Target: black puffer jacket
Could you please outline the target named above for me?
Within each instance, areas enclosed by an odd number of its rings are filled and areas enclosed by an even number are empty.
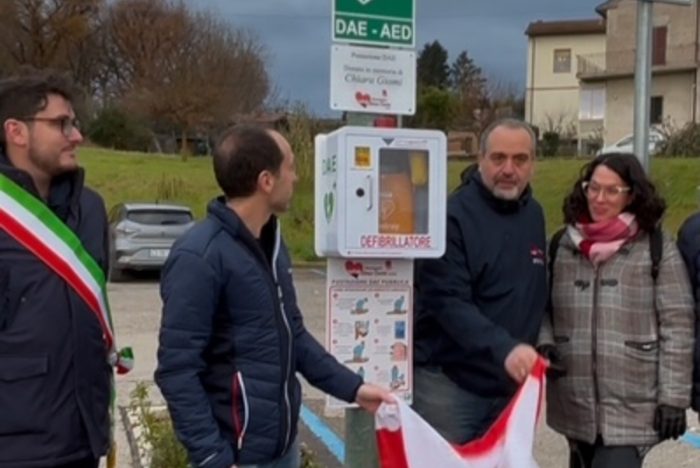
[[[692,407],[696,412],[700,412],[700,213],[695,213],[684,222],[679,231],[678,238],[678,247],[686,265],[694,296],[695,304],[695,318],[696,322],[695,331],[694,365],[693,376],[693,386],[691,403]]]
[[[109,406],[111,369],[107,363],[106,350],[98,321],[85,303],[57,274],[0,228],[0,468],[22,468],[54,466],[89,457],[97,458],[106,453],[109,441]],[[97,194],[83,186],[83,171],[79,170],[56,179],[51,187],[48,205],[76,234],[103,270],[107,270],[107,222],[103,201]],[[31,179],[27,174],[12,167],[6,157],[0,152],[0,172],[39,198]]]
[[[343,400],[353,401],[362,379],[337,362],[305,329],[296,301],[288,253],[281,239],[276,219],[272,219],[264,228],[259,243],[236,215],[220,198],[210,203],[207,217],[176,242],[162,274],[161,293],[164,303],[156,380],[167,402],[178,437],[184,444],[194,465],[218,468],[228,468],[234,463],[247,465],[270,462],[284,454],[294,440],[301,401],[301,389],[295,374],[299,372],[313,385]]]
[[[542,210],[528,187],[518,200],[506,201],[495,198],[483,184],[479,172],[474,169],[465,175],[465,183],[452,194],[448,202],[446,254],[441,258],[426,260],[416,268],[417,288],[415,336],[415,361],[417,365],[439,366],[449,378],[468,391],[484,396],[510,396],[517,387],[504,371],[504,361],[511,350],[519,343],[535,344],[543,317],[547,298],[545,259],[545,228]]]

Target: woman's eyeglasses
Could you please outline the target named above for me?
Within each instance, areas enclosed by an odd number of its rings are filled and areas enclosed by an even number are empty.
[[[628,192],[632,189],[627,186],[609,185],[611,186],[603,186],[591,181],[585,181],[581,183],[582,191],[590,198],[597,198],[602,192],[605,199],[615,199],[619,197],[623,194]]]

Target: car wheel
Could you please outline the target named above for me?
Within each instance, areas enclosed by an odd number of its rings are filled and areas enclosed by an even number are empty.
[[[126,275],[125,270],[114,267],[110,267],[109,274],[109,281],[112,282],[122,282],[126,280]]]
[[[126,273],[124,269],[117,267],[117,260],[116,255],[113,249],[110,249],[110,255],[108,277],[109,282],[121,282],[126,280]]]

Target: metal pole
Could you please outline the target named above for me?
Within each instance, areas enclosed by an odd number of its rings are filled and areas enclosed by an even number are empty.
[[[652,34],[652,17],[653,9],[651,0],[638,0],[636,47],[634,126],[634,151],[646,172],[650,171],[650,159],[648,148],[650,116],[651,61]]]
[[[345,466],[351,468],[379,468],[378,451],[376,443],[376,434],[374,424],[374,416],[361,409],[350,408],[345,410],[345,440],[346,444],[345,461]],[[397,128],[401,128],[403,123],[403,115],[396,115]],[[353,113],[349,113],[348,118],[349,121],[354,118]],[[382,114],[369,114],[374,117],[378,117]]]
[[[350,408],[345,410],[345,439],[346,445],[345,462],[345,466],[351,468],[378,468],[378,458],[376,442],[376,434],[374,426],[374,416],[371,414],[361,409]]]
[[[363,410],[358,408],[347,408],[345,412],[345,455],[344,466],[351,468],[379,468],[378,453],[376,442],[376,434],[374,426],[374,416]],[[372,126],[373,119],[378,117],[382,114],[365,114],[349,112],[347,121],[350,125],[367,126]]]

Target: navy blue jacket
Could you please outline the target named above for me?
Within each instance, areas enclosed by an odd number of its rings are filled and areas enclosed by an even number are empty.
[[[545,228],[542,208],[532,197],[528,187],[518,201],[506,201],[495,198],[483,184],[478,170],[473,170],[465,176],[465,182],[448,199],[446,252],[442,258],[422,261],[416,270],[415,365],[439,366],[445,374],[462,388],[482,396],[510,396],[517,387],[504,371],[504,361],[511,350],[519,343],[535,344],[547,302],[547,289],[545,265]]]
[[[700,412],[700,213],[696,213],[687,219],[681,227],[678,236],[678,247],[688,270],[689,276],[693,291],[695,302],[695,312],[696,316],[693,385],[691,405],[695,411]]]
[[[305,329],[296,301],[288,253],[279,233],[277,220],[273,217],[263,229],[258,242],[234,212],[221,198],[209,203],[207,218],[195,226],[176,242],[162,273],[161,294],[164,303],[156,380],[167,402],[178,438],[186,446],[193,465],[217,468],[229,468],[233,463],[242,464],[268,463],[282,456],[294,440],[301,401],[301,388],[295,375],[298,371],[313,385],[345,401],[353,401],[362,379],[337,362]]]
[[[109,412],[111,369],[107,362],[107,352],[98,321],[81,298],[57,274],[0,228],[0,468],[21,468],[54,466],[89,457],[97,458],[105,454],[109,443]],[[79,170],[55,179],[50,191],[48,205],[78,236],[87,250],[106,273],[108,260],[106,212],[101,197],[83,186],[83,171]],[[6,157],[0,153],[0,171],[39,198],[36,189],[29,175],[12,167]]]

